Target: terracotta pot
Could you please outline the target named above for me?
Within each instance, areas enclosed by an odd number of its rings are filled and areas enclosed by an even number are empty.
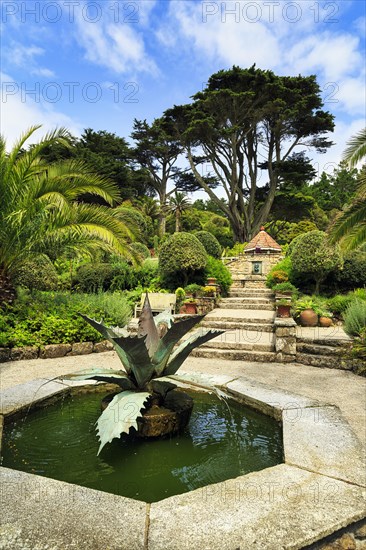
[[[213,277],[209,277],[207,280],[207,286],[211,286],[216,285],[216,283],[217,279]]]
[[[188,314],[197,314],[197,307],[196,303],[190,302],[189,302],[185,304],[186,312]]]
[[[311,309],[304,309],[300,314],[300,324],[305,327],[313,327],[317,326],[318,322],[318,315]]]
[[[291,316],[291,312],[290,314],[291,306],[290,304],[286,305],[278,305],[277,308],[277,317],[286,318],[292,317]]]
[[[333,325],[332,319],[328,317],[319,316],[319,325],[322,327],[329,327]]]

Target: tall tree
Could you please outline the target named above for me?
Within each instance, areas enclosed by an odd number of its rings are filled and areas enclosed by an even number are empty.
[[[7,154],[5,139],[0,139],[0,300],[10,296],[12,291],[11,278],[24,261],[51,253],[71,252],[73,255],[84,254],[92,255],[96,250],[103,249],[125,255],[130,255],[127,243],[133,237],[125,222],[116,218],[114,210],[107,206],[79,203],[78,198],[87,193],[101,198],[110,206],[120,200],[118,189],[111,181],[96,174],[84,163],[73,159],[49,164],[42,159],[42,153],[45,148],[56,144],[68,146],[69,133],[64,129],[56,130],[48,134],[34,146],[25,151],[23,147],[40,126],[36,126],[31,128],[20,138],[11,151]]]
[[[247,70],[234,66],[231,70],[221,71],[211,76],[205,89],[193,96],[193,103],[186,105],[176,106],[165,113],[173,125],[185,149],[193,174],[200,185],[228,218],[236,238],[240,242],[248,241],[266,220],[281,181],[280,177],[283,166],[297,146],[314,148],[323,153],[332,144],[323,135],[334,128],[333,116],[323,110],[319,87],[315,76],[301,77],[276,76],[273,72],[260,70],[253,66]],[[218,195],[207,184],[200,174],[194,155],[196,148],[209,164],[227,198],[227,205],[221,201]],[[256,191],[260,178],[259,166],[265,162],[268,179],[268,194],[260,209],[256,210]]]
[[[158,196],[160,204],[160,236],[164,235],[166,230],[166,225],[167,205],[169,196],[174,192],[175,185],[174,180],[180,171],[176,165],[177,160],[183,149],[177,137],[173,136],[172,128],[168,121],[164,118],[160,118],[154,120],[150,126],[146,120],[142,121],[135,119],[131,136],[135,140],[136,144],[134,151],[134,155],[140,166],[148,171],[151,178],[151,183]],[[169,183],[174,185],[174,188],[168,192],[168,185]]]
[[[131,149],[125,139],[107,131],[95,131],[89,128],[85,129],[81,137],[77,142],[75,155],[88,163],[96,173],[108,178],[118,186],[122,199],[126,200],[144,196],[152,192],[150,177],[146,171],[139,169],[134,165],[133,154]]]
[[[175,191],[174,195],[170,197],[169,202],[169,208],[171,212],[175,215],[175,222],[176,220],[175,228],[175,232],[180,232],[182,228],[181,225],[181,220],[183,212],[190,208],[191,204],[190,200],[185,194],[181,192]]]

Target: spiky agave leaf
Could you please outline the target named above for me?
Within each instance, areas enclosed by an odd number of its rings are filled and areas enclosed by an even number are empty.
[[[225,331],[217,330],[213,330],[205,329],[193,334],[188,338],[181,343],[172,355],[162,373],[162,376],[166,376],[175,374],[178,370],[182,364],[189,355],[193,349],[219,335]]]
[[[143,388],[146,383],[152,378],[155,372],[155,366],[151,361],[145,344],[144,343],[144,339],[133,336],[125,338],[113,338],[113,342],[122,350],[125,356],[125,360],[128,364],[131,371],[130,375],[133,374],[139,388]]]
[[[152,359],[152,361],[156,366],[155,371],[158,376],[162,375],[170,355],[176,343],[190,330],[204,318],[204,315],[195,315],[173,324],[170,329],[159,341],[157,350]]]
[[[139,392],[123,391],[115,396],[99,418],[97,422],[97,430],[100,441],[100,446],[97,454],[99,455],[106,443],[110,443],[115,438],[119,438],[123,432],[128,434],[131,427],[138,428],[137,419],[141,414],[145,403],[151,394],[147,392]]]
[[[66,380],[77,381],[81,381],[90,379],[103,382],[112,383],[119,385],[123,390],[132,390],[136,389],[136,388],[132,381],[125,372],[120,370],[116,371],[116,370],[97,368],[93,368],[62,376],[59,378]]]
[[[78,314],[86,321],[104,337],[112,343],[127,373],[131,373],[131,366],[125,353],[123,349],[119,344],[115,342],[114,338],[121,338],[121,334],[113,329],[113,327],[107,327],[101,323],[81,313]],[[128,337],[128,333],[129,332],[125,331],[125,337]]]
[[[157,349],[159,341],[159,335],[157,327],[154,320],[148,295],[147,291],[146,293],[144,303],[141,312],[138,323],[138,331],[137,336],[140,338],[146,336],[145,344],[148,351],[149,357],[152,358]]]

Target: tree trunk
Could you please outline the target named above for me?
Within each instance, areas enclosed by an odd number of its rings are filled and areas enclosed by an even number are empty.
[[[179,232],[181,231],[180,214],[180,213],[177,209],[176,213],[176,217],[175,232]]]
[[[14,302],[16,295],[15,290],[8,275],[4,271],[0,269],[0,308],[2,304],[6,304],[10,305]]]

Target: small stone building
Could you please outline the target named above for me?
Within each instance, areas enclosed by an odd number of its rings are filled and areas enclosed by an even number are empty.
[[[244,254],[227,266],[231,271],[233,279],[234,286],[245,286],[246,281],[261,281],[265,279],[271,268],[283,258],[281,246],[266,232],[262,226],[259,232],[247,245],[244,250]]]

